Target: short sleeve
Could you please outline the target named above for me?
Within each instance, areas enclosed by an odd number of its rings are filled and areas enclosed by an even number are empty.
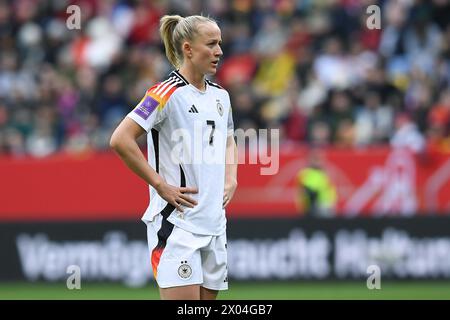
[[[167,116],[167,108],[163,108],[157,96],[151,93],[151,87],[145,95],[137,105],[127,116],[132,119],[148,132],[154,127],[163,121]]]

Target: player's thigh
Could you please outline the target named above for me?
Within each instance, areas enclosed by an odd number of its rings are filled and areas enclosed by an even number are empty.
[[[217,297],[219,291],[206,288],[202,286],[200,288],[200,300],[215,300]]]
[[[201,300],[200,285],[188,285],[184,286],[165,288],[159,288],[161,300]]]

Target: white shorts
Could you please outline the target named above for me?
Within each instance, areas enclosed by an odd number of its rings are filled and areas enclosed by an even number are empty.
[[[147,233],[148,241],[151,257],[152,270],[159,287],[165,288],[197,284],[212,290],[228,290],[227,265],[227,255],[226,232],[219,236],[213,236],[194,234],[175,226],[160,214],[158,214],[153,221],[147,223]]]

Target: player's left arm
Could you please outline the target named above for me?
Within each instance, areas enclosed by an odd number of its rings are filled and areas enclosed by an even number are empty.
[[[229,135],[227,139],[226,153],[225,184],[223,199],[223,209],[227,206],[233,197],[237,186],[237,178],[238,156],[238,152],[236,144],[234,139],[234,135]]]

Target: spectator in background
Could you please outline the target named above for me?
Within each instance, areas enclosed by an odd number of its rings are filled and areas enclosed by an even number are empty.
[[[239,88],[235,88],[231,91],[231,95],[232,103],[234,110],[236,110],[236,116],[234,120],[236,126],[245,130],[251,128],[256,129],[262,127],[257,101],[253,100],[252,89],[249,87],[244,85]]]
[[[286,139],[291,144],[368,147],[378,144],[389,145],[394,125],[394,114],[408,113],[431,149],[448,150],[449,130],[441,104],[441,92],[450,89],[450,1],[381,1],[382,30],[370,30],[366,27],[367,1],[260,1],[240,0],[228,1],[212,0],[122,1],[116,0],[44,1],[38,6],[28,0],[8,1],[0,0],[0,99],[5,121],[0,124],[1,152],[22,155],[31,154],[30,136],[46,136],[57,145],[49,149],[50,154],[62,150],[106,150],[115,118],[129,111],[125,106],[136,105],[135,97],[143,94],[148,86],[169,72],[170,67],[164,58],[164,51],[156,32],[160,17],[166,13],[197,14],[202,11],[221,21],[225,51],[221,68],[214,80],[237,95],[233,102],[238,128],[282,128]],[[34,116],[38,107],[46,105],[55,111],[55,124],[46,134],[35,128]],[[80,30],[69,30],[65,24],[67,4],[80,5],[82,16]],[[344,91],[348,94],[349,104],[342,109],[339,100],[333,93]],[[374,92],[378,95],[376,107],[368,106]],[[304,126],[305,132],[295,126]],[[240,93],[242,87],[249,91]]]
[[[408,7],[408,3],[404,1],[389,1],[385,6],[383,11],[382,16],[385,17],[383,30],[380,41],[379,50],[380,54],[385,57],[389,57],[396,56],[402,53],[403,35],[403,29],[407,20]]]
[[[289,110],[288,110],[286,118],[284,120],[283,126],[283,130],[285,135],[285,139],[290,142],[301,141],[306,141],[307,130],[307,117],[302,111],[297,102],[296,96],[292,93],[289,97],[291,97],[291,99],[287,101]]]
[[[250,53],[243,53],[232,56],[225,60],[220,70],[217,75],[217,79],[226,86],[231,88],[235,87],[239,87],[246,84],[251,83],[255,71],[257,66],[257,62],[254,56]]]
[[[329,88],[335,87],[346,88],[350,85],[351,80],[351,76],[347,59],[344,53],[342,41],[339,38],[333,37],[326,40],[322,53],[318,55],[314,62],[314,68],[315,72],[322,83]]]
[[[328,123],[322,120],[317,120],[310,125],[309,134],[308,141],[309,139],[309,144],[313,147],[327,147],[331,145],[331,131],[330,127]]]
[[[255,91],[258,95],[271,97],[279,95],[285,92],[288,87],[289,83],[294,75],[295,65],[294,57],[286,49],[286,40],[287,40],[279,21],[273,16],[268,16],[264,21],[262,29],[256,34],[253,45],[255,54],[259,58],[260,63],[255,75],[255,78],[253,82]]]
[[[355,143],[355,133],[353,120],[349,119],[345,119],[340,122],[339,122],[335,135],[334,144],[336,147],[345,148],[350,148],[354,147]]]
[[[328,115],[328,120],[330,124],[331,133],[333,141],[336,141],[337,132],[340,127],[342,131],[343,122],[349,123],[353,122],[353,107],[351,98],[348,92],[343,90],[331,90],[330,93],[330,97],[326,107]]]
[[[431,76],[434,72],[438,55],[441,48],[441,40],[442,34],[438,26],[430,21],[431,9],[429,4],[424,3],[414,7],[411,13],[415,23],[411,27],[406,30],[404,41],[404,46],[407,60],[411,68],[417,68],[422,72]]]
[[[103,121],[103,125],[109,128],[115,127],[125,115],[127,110],[127,103],[120,78],[116,75],[108,75],[104,80],[100,97],[99,97],[97,113],[98,111],[99,116]]]
[[[337,194],[336,189],[325,170],[322,157],[319,151],[313,149],[308,156],[308,164],[297,173],[297,186],[298,192],[296,200],[297,207],[299,211],[302,211],[309,215],[320,217],[330,217],[334,215],[337,198]]]
[[[428,121],[429,125],[428,128],[427,133],[429,144],[428,146],[430,150],[445,152],[450,152],[450,89],[447,89],[440,94],[440,98],[437,104],[433,106],[429,114]]]
[[[395,120],[395,125],[396,129],[390,141],[390,145],[395,148],[406,148],[414,153],[419,154],[425,150],[426,146],[426,142],[423,136],[418,129],[416,125],[407,114],[403,113],[398,114]]]
[[[365,146],[372,144],[379,144],[388,142],[393,128],[393,110],[388,106],[381,105],[381,99],[380,94],[374,91],[369,91],[365,97],[364,104],[358,112],[356,117],[355,128],[355,133],[356,145]]]

